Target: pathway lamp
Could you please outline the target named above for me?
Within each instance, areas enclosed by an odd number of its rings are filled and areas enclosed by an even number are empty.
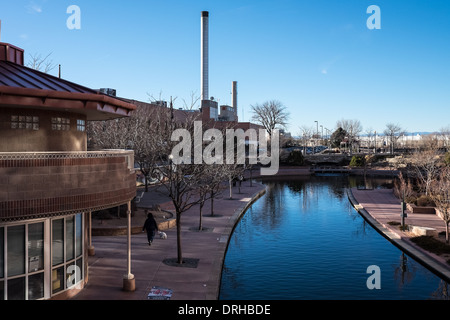
[[[401,221],[402,231],[405,231],[405,218],[407,218],[406,207],[405,197],[405,193],[403,190],[403,198],[401,204]]]
[[[318,121],[314,121],[316,124],[316,139],[317,139],[319,134],[317,133],[319,132],[318,129]],[[313,154],[315,154],[315,147],[317,144],[317,140],[313,140],[315,141],[313,148]]]

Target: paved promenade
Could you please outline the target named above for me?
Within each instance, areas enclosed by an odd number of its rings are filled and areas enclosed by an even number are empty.
[[[401,222],[401,205],[400,200],[396,198],[391,190],[386,189],[364,190],[360,190],[353,188],[349,194],[349,199],[357,211],[375,228],[380,232],[394,244],[423,264],[432,269],[442,277],[450,282],[450,265],[446,263],[445,259],[435,254],[425,251],[410,240],[411,234],[407,232],[402,232],[398,226],[393,226],[387,223],[394,221]],[[405,224],[409,225],[436,229],[436,232],[445,231],[445,226],[443,220],[435,214],[428,214],[408,213],[408,217],[405,220]]]
[[[233,199],[230,201],[228,190],[224,191],[222,196],[214,200],[214,217],[210,217],[210,200],[206,203],[203,209],[203,226],[207,230],[200,232],[193,230],[199,225],[199,210],[197,206],[182,214],[182,250],[184,258],[193,259],[198,259],[197,268],[168,266],[163,260],[177,257],[176,232],[176,227],[163,231],[168,235],[167,239],[155,238],[152,245],[148,246],[146,234],[142,233],[132,235],[131,251],[132,255],[131,272],[135,277],[136,290],[132,292],[126,292],[122,290],[122,281],[127,269],[127,236],[105,236],[93,237],[93,244],[95,248],[95,256],[89,257],[89,279],[86,287],[72,300],[146,300],[149,292],[153,286],[157,286],[170,289],[174,292],[170,300],[216,300],[218,297],[222,266],[229,237],[235,224],[248,205],[266,191],[264,186],[254,182],[251,188],[247,180],[242,185],[240,194],[237,187],[233,187]],[[172,209],[168,198],[156,192],[153,186],[142,198],[139,206],[149,208],[155,204],[160,204],[162,209]]]

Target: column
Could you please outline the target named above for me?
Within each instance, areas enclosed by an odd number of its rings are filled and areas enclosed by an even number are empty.
[[[131,272],[131,201],[128,201],[127,206],[127,273],[123,278],[123,290],[126,291],[135,291],[135,280],[134,276]]]
[[[88,219],[89,222],[88,231],[89,232],[88,237],[89,244],[88,249],[88,256],[94,256],[95,254],[95,249],[93,245],[92,244],[92,210],[90,210],[88,214],[89,218]]]

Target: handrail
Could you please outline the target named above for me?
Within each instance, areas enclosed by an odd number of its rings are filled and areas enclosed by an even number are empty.
[[[0,161],[23,160],[42,160],[65,159],[78,159],[101,158],[109,158],[121,156],[125,156],[127,160],[127,164],[129,171],[134,170],[134,151],[130,150],[114,149],[104,149],[106,150],[92,151],[60,151],[38,152],[0,152]]]

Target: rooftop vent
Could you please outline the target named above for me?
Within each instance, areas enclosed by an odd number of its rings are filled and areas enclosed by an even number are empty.
[[[107,88],[101,88],[99,89],[100,93],[101,93],[111,96],[116,96],[116,91],[115,89]]]

